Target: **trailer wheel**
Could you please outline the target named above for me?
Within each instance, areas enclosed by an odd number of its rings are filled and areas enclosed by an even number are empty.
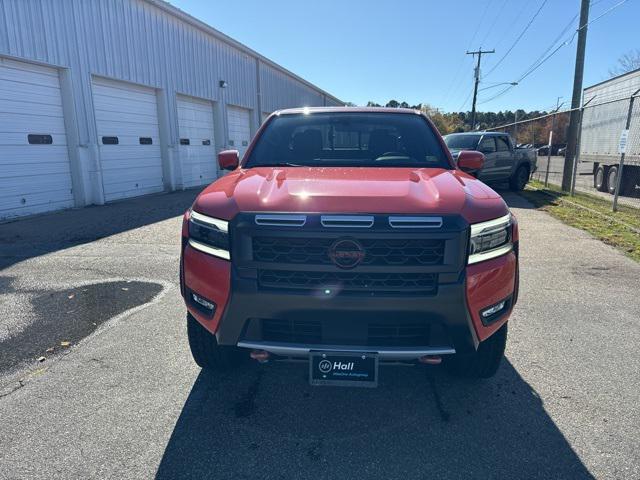
[[[606,170],[603,165],[598,165],[598,166],[594,174],[594,188],[599,191],[603,192],[607,191],[607,183]]]
[[[607,189],[610,194],[615,194],[617,186],[618,167],[614,166],[610,166],[608,170],[607,175]]]

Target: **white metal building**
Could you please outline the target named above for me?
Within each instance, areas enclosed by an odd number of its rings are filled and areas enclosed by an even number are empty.
[[[270,113],[278,109],[299,106],[342,105],[339,100],[245,46],[161,0],[0,0],[0,219],[66,208],[102,203],[135,196],[205,185],[218,176],[215,154],[224,148],[237,148],[242,154],[260,123]]]

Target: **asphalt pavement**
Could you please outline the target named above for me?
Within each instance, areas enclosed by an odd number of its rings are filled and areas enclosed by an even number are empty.
[[[381,367],[378,389],[310,387],[304,364],[254,364],[234,374],[210,375],[201,373],[191,359],[186,339],[184,311],[177,282],[180,217],[197,192],[184,192],[59,213],[0,225],[0,357],[8,356],[11,342],[42,324],[46,335],[35,335],[40,350],[16,357],[0,376],[0,478],[160,478],[272,479],[399,478],[640,478],[640,353],[640,265],[583,232],[566,226],[512,194],[504,194],[519,220],[521,235],[521,294],[510,325],[506,360],[495,378],[479,382],[451,378],[438,367]],[[74,308],[68,295],[88,295],[98,287],[104,300]],[[65,331],[63,340],[50,325],[76,323],[93,315],[97,324]]]

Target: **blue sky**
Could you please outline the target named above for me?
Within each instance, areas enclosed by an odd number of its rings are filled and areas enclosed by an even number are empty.
[[[516,81],[560,37],[558,44],[570,39],[579,20],[570,21],[579,12],[580,0],[548,0],[514,48],[494,70],[489,72],[514,43],[545,0],[394,0],[324,0],[320,2],[285,0],[235,0],[231,2],[216,2],[205,0],[172,0],[172,4],[250,47],[343,100],[363,104],[370,100],[383,104],[392,98],[412,104],[428,103],[445,111],[470,110],[473,61],[470,55],[465,55],[466,49],[496,49],[496,53],[483,58],[483,89],[496,83]],[[576,45],[575,37],[570,45],[565,46],[519,84],[501,96],[490,101],[505,86],[496,86],[480,92],[478,110],[549,109],[559,96],[570,103]],[[640,46],[640,0],[627,0],[624,4],[589,25],[584,86],[608,79],[608,71],[622,54]],[[592,0],[590,19],[594,19],[622,0]]]

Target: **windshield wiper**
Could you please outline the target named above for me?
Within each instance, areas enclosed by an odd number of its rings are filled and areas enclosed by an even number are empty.
[[[248,166],[248,168],[259,167],[267,166],[270,167],[302,167],[306,165],[302,165],[288,162],[277,162],[275,163],[256,164]]]

